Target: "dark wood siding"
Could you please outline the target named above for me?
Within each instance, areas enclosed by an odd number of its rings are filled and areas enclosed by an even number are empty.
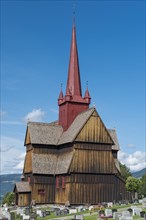
[[[31,193],[17,193],[15,194],[17,198],[17,200],[16,204],[21,207],[25,206],[29,206],[31,202]]]
[[[72,162],[70,168],[70,172],[90,173],[117,173],[117,168],[116,170],[115,164],[113,158],[112,152],[108,150],[103,150],[105,151],[98,150],[100,151],[95,150],[79,149],[78,148],[74,150],[74,154]]]
[[[126,191],[124,186],[124,182],[120,180],[117,176],[113,175],[104,175],[80,174],[71,174],[70,179],[69,177],[67,181],[68,187],[68,196],[69,194],[68,200],[69,200],[71,204],[87,204],[85,203],[93,204],[97,204],[101,202],[111,202],[121,200],[121,195],[123,195],[122,199],[127,198],[128,200],[128,195],[129,195]],[[58,202],[62,201],[61,198]]]
[[[96,116],[96,115],[94,112],[93,114],[86,123],[78,135],[76,139],[76,141],[92,142],[99,143],[105,143],[114,144],[106,128],[100,118],[101,117]]]
[[[28,151],[27,152],[25,158],[24,169],[24,173],[31,173],[32,171],[32,150]]]
[[[35,200],[36,203],[54,203],[55,199],[55,190],[54,186],[55,182],[55,178],[52,176],[48,176],[38,175],[37,177],[37,175],[33,177],[32,192],[32,200]]]

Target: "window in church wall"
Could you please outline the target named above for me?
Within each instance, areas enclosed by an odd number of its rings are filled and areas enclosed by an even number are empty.
[[[28,175],[27,180],[30,184],[30,176],[29,177]]]
[[[65,186],[65,178],[66,177],[62,176],[62,187],[64,190]]]
[[[59,176],[56,176],[56,189],[59,188],[60,188],[59,185],[59,178],[60,180]]]
[[[45,194],[45,190],[43,189],[38,189],[38,194],[40,195],[44,195]]]

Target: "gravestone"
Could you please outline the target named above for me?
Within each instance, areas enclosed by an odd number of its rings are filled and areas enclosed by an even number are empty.
[[[127,215],[127,217],[123,216],[122,216],[118,218],[120,219],[118,220],[133,220],[133,217],[131,216],[128,217]]]
[[[30,207],[26,207],[25,210],[25,214],[28,215],[30,214]]]
[[[31,213],[30,218],[30,220],[36,220],[37,216],[35,213]]]
[[[77,209],[76,208],[72,209],[74,208],[70,209],[69,210],[69,214],[73,214],[77,213]]]
[[[142,211],[142,208],[135,207],[131,210],[133,210],[133,215],[137,215],[140,216],[140,212]]]
[[[146,209],[146,198],[143,198],[142,204],[144,209],[145,207]]]
[[[121,217],[122,216],[122,212],[114,212],[113,215],[113,219],[118,220],[120,216]]]
[[[113,203],[112,202],[108,202],[110,203],[107,203],[108,208],[109,207],[113,207]]]
[[[74,219],[79,220],[83,220],[84,218],[85,217],[81,214],[76,214],[78,215],[74,215]]]
[[[125,216],[126,217],[130,217],[131,216],[129,211],[123,211],[122,214],[123,218]]]
[[[15,213],[13,212],[10,213],[10,218],[11,220],[15,220]]]
[[[111,209],[105,209],[105,215],[106,217],[110,217],[114,215],[113,214]]]
[[[21,215],[23,220],[29,220],[30,218],[30,216],[28,215],[23,214]]]

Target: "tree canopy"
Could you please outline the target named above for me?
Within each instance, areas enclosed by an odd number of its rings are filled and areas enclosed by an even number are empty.
[[[141,179],[141,183],[139,191],[140,195],[146,197],[146,174],[144,174]]]
[[[129,176],[133,176],[132,175],[129,168],[125,165],[120,163],[118,164],[120,164],[120,168],[122,177],[126,180]]]
[[[141,180],[137,178],[135,178],[131,176],[129,176],[126,181],[126,189],[130,192],[138,192],[140,188],[141,184]]]
[[[15,194],[13,192],[9,192],[7,193],[6,193],[2,201],[3,204],[5,204],[5,203],[9,206],[13,203],[15,202]]]

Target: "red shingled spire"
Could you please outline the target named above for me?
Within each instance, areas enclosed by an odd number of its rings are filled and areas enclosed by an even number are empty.
[[[90,95],[88,89],[86,90],[84,99],[82,96],[81,85],[79,66],[78,55],[77,46],[76,35],[76,31],[75,24],[73,24],[72,31],[72,37],[70,51],[70,56],[68,72],[68,78],[66,88],[66,92],[65,96],[63,96],[62,89],[58,100],[59,110],[59,124],[63,126],[64,131],[68,129],[71,124],[78,114],[85,110],[89,108],[90,100]]]
[[[82,96],[81,86],[80,77],[79,65],[78,56],[77,46],[76,37],[76,29],[74,24],[73,23],[72,34],[71,46],[70,53],[70,58],[68,72],[68,77],[66,91],[66,95],[68,90],[72,92],[70,93],[73,95]]]

